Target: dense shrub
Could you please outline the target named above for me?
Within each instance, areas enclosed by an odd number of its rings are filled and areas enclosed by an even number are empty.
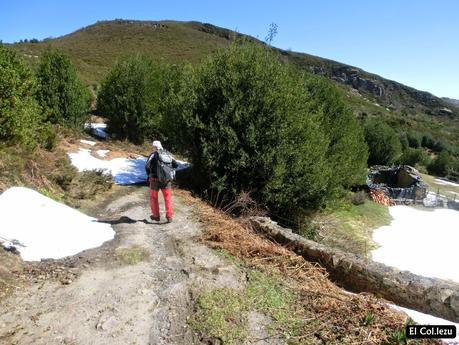
[[[431,135],[428,133],[422,136],[421,142],[421,146],[426,148],[433,149],[435,142]]]
[[[291,219],[302,214],[305,209],[318,208],[340,186],[351,184],[363,177],[362,171],[367,157],[362,132],[351,113],[342,103],[336,91],[324,81],[302,74],[280,62],[277,56],[263,48],[250,45],[232,47],[215,55],[194,71],[188,70],[177,98],[181,100],[178,113],[183,123],[181,135],[202,183],[202,190],[207,192],[209,198],[218,203],[232,200],[242,191],[251,192],[253,197],[271,210],[272,214]],[[334,170],[342,165],[342,172]]]
[[[438,141],[435,141],[432,147],[432,150],[436,152],[441,152],[445,150],[449,150],[449,149],[448,145],[441,140],[436,140]]]
[[[107,118],[108,131],[119,139],[127,139],[135,143],[140,143],[146,138],[150,138],[159,134],[161,125],[163,104],[168,85],[167,68],[162,65],[156,64],[148,58],[140,57],[132,57],[117,64],[102,84],[98,97],[97,106],[99,113]]]
[[[28,146],[33,146],[37,140],[36,132],[39,128],[41,121],[41,110],[35,99],[36,85],[36,81],[31,71],[25,65],[14,51],[0,44],[0,141],[10,144],[24,144]]]
[[[421,145],[421,139],[419,134],[415,132],[411,132],[411,131],[407,133],[407,138],[409,147],[415,148],[419,148]]]
[[[69,58],[61,52],[53,50],[48,50],[43,56],[39,65],[37,75],[40,85],[38,96],[38,100],[45,110],[48,121],[54,124],[59,124],[80,129],[87,118],[90,104],[90,93],[84,86],[79,79],[75,69]]]
[[[448,174],[452,168],[453,158],[450,154],[445,151],[443,151],[439,153],[437,157],[432,160],[432,161],[427,167],[429,173],[438,176],[444,176]]]
[[[367,199],[368,201],[368,196],[366,192],[364,191],[359,191],[354,193],[350,196],[350,200],[352,204],[356,206],[364,204]]]
[[[409,146],[408,136],[407,133],[403,132],[404,133],[399,134],[399,138],[401,145],[403,151],[405,151]]]
[[[163,92],[161,106],[161,118],[159,127],[161,132],[159,136],[163,141],[167,148],[176,152],[182,151],[188,147],[190,143],[186,142],[186,137],[180,134],[183,130],[183,117],[182,115],[188,106],[185,99],[187,99],[186,90],[190,91],[189,82],[190,84],[189,76],[193,75],[192,67],[187,65],[183,66],[177,65],[171,65],[167,66],[163,66],[163,71],[166,81],[162,84]]]
[[[368,165],[391,165],[399,158],[402,152],[401,144],[397,134],[393,129],[381,121],[375,120],[368,120],[365,126],[365,140],[369,148],[369,152]]]
[[[366,173],[368,153],[368,148],[365,142],[364,132],[362,127],[355,117],[352,110],[348,107],[344,100],[344,96],[340,90],[333,84],[323,78],[317,77],[309,77],[306,82],[307,88],[311,95],[310,103],[312,112],[321,112],[321,129],[324,130],[328,140],[327,160],[332,171],[333,177],[329,183],[329,188],[349,187],[355,184],[359,184],[364,182],[363,178]]]
[[[401,163],[399,164],[404,164],[414,166],[417,164],[422,164],[420,165],[427,166],[430,162],[430,158],[424,149],[420,148],[415,149],[408,147],[403,153],[399,161]]]
[[[103,170],[94,170],[90,171],[84,171],[76,176],[71,182],[69,186],[67,187],[69,191],[68,190],[69,197],[76,199],[90,199],[94,198],[98,194],[107,191],[111,188],[113,184],[113,180],[111,174],[105,174]]]

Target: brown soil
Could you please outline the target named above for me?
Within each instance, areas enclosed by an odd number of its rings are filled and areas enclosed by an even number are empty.
[[[174,191],[175,214],[173,224],[150,222],[147,189],[139,187],[119,187],[110,199],[90,208],[90,214],[105,222],[112,224],[116,232],[115,239],[101,246],[61,260],[49,260],[37,263],[23,263],[15,259],[16,269],[9,272],[17,278],[12,286],[16,288],[10,295],[0,300],[0,344],[70,344],[74,345],[99,344],[203,344],[204,340],[217,344],[219,339],[211,340],[189,328],[187,320],[193,314],[194,297],[205,288],[224,288],[241,289],[245,287],[247,277],[241,268],[214,252],[209,247],[224,249],[241,260],[249,267],[267,271],[274,269],[282,274],[287,285],[301,296],[300,302],[292,312],[308,320],[301,336],[289,341],[300,344],[397,344],[390,336],[404,326],[405,316],[388,308],[384,301],[365,294],[352,295],[339,288],[328,279],[324,269],[308,262],[287,249],[260,236],[247,226],[214,209],[183,191]],[[270,318],[254,311],[250,315],[248,327],[251,336],[248,344],[279,344],[279,339],[268,332]],[[370,325],[365,325],[364,320],[370,313],[375,317]],[[427,344],[427,341],[420,341],[412,344]]]
[[[178,196],[174,201],[176,214],[172,224],[150,222],[146,188],[125,188],[122,196],[93,208],[93,215],[113,225],[117,235],[114,240],[106,243],[101,247],[85,251],[73,257],[36,263],[26,263],[23,271],[18,273],[21,282],[11,296],[0,301],[0,344],[115,344],[201,344],[199,338],[187,325],[187,317],[192,312],[194,291],[207,287],[219,287],[242,288],[245,283],[245,276],[234,266],[215,254],[211,249],[197,242],[201,234],[201,226],[191,215],[191,206],[184,204]],[[137,256],[139,249],[148,255]]]

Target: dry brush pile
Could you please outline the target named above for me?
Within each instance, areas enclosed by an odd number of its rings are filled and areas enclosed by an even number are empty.
[[[283,281],[298,297],[299,302],[291,312],[302,319],[302,326],[301,335],[296,336],[293,343],[306,344],[401,344],[405,343],[403,331],[407,321],[407,317],[401,313],[395,311],[388,306],[385,301],[368,294],[350,294],[339,287],[329,280],[326,270],[316,264],[307,261],[287,248],[271,241],[254,231],[244,218],[234,219],[227,214],[191,197],[187,192],[179,191],[180,195],[190,203],[198,205],[196,215],[203,224],[203,242],[212,248],[224,250],[243,262],[244,266],[267,272],[279,272]],[[436,340],[408,340],[409,344],[442,344]]]

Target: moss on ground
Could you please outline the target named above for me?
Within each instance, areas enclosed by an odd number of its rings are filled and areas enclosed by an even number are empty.
[[[205,339],[220,339],[223,344],[238,344],[244,342],[250,336],[247,327],[248,312],[257,311],[269,317],[271,321],[268,330],[271,334],[282,335],[291,342],[299,335],[301,327],[304,323],[303,319],[296,311],[297,298],[296,294],[287,288],[280,275],[273,272],[263,272],[245,267],[245,272],[248,278],[248,286],[242,290],[238,290],[226,288],[220,289],[210,289],[200,293],[196,301],[195,312],[190,321],[190,325]],[[230,256],[227,252],[224,256]]]
[[[135,265],[139,263],[148,259],[149,255],[148,251],[144,248],[139,246],[131,246],[133,247],[125,248],[120,248],[115,251],[115,255],[118,260],[122,263],[128,265]]]
[[[372,230],[385,225],[389,225],[391,221],[388,207],[374,202],[370,200],[365,200],[364,204],[354,205],[349,202],[344,202],[336,204],[324,212],[317,214],[311,222],[311,226],[316,230],[316,236],[315,240],[321,243],[363,256],[369,256],[370,250],[375,249],[376,245],[372,239]]]

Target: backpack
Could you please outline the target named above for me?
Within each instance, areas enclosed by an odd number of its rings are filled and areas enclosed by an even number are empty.
[[[167,183],[171,181],[175,178],[175,170],[172,166],[172,162],[173,160],[172,155],[167,151],[162,149],[158,151],[157,174],[159,182],[163,183]]]

